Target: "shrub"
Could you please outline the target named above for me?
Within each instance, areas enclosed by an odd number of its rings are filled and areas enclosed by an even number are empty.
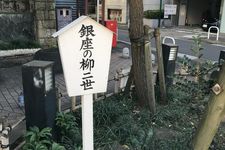
[[[160,10],[146,10],[148,11],[144,11],[144,18],[151,19],[159,19],[161,17],[162,20],[164,17],[164,13],[163,9],[160,15]]]
[[[0,50],[4,50],[17,49],[33,48],[40,48],[40,44],[37,42],[32,40],[24,39],[16,39],[18,40],[14,40],[6,42],[0,42]]]
[[[65,148],[56,143],[52,140],[51,128],[45,128],[41,130],[37,127],[31,127],[27,133],[26,132],[25,139],[26,142],[25,145],[23,146],[23,150],[56,150],[65,150]]]
[[[80,146],[82,142],[81,136],[81,132],[76,121],[76,119],[73,115],[72,113],[65,113],[61,112],[57,114],[56,120],[56,124],[59,129],[60,129],[61,137],[61,141],[60,141],[64,147],[68,150],[72,150],[76,149],[77,150],[81,149]]]

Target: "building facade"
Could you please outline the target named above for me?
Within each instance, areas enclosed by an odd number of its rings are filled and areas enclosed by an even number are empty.
[[[128,19],[128,7],[127,0],[105,0],[105,20],[115,20],[119,23],[127,23]]]
[[[55,4],[56,10],[57,28],[58,31],[60,29],[71,22],[80,16],[85,14],[85,1],[83,0],[55,0],[56,6]]]
[[[203,18],[207,17],[208,18],[215,18],[219,20],[220,20],[220,31],[221,33],[225,33],[225,4],[224,0],[162,0],[162,9],[164,9],[164,4],[172,4],[177,5],[177,11],[176,15],[174,15],[170,16],[172,24],[172,25],[177,26],[201,26]],[[143,0],[144,8],[144,10],[159,10],[160,6],[160,0]]]
[[[56,46],[56,40],[50,36],[55,32],[56,32],[55,5],[54,0],[49,1],[43,0],[0,0],[0,23],[1,27],[0,32],[1,32],[0,36],[0,40],[4,41],[5,40],[9,41],[14,40],[22,40],[20,39],[29,40],[34,40],[40,43],[40,45],[44,48],[52,47]]]

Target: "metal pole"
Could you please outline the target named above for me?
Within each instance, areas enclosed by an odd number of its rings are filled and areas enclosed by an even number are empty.
[[[97,21],[99,24],[99,0],[97,0],[97,12],[96,10],[97,16]]]
[[[160,13],[158,21],[158,26],[160,29],[161,19],[162,7],[162,0],[160,0]]]
[[[102,0],[102,24],[104,24],[105,18],[105,0]]]
[[[88,0],[85,0],[85,15],[88,15]]]

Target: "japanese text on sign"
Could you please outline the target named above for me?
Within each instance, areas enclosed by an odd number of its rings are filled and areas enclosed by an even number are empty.
[[[176,15],[177,5],[175,5],[165,4],[164,7],[164,15]]]
[[[92,50],[94,49],[93,44],[93,39],[91,39],[95,36],[93,26],[91,25],[86,25],[88,26],[83,25],[82,26],[79,32],[80,36],[81,39],[82,37],[82,44],[80,50],[82,54],[83,57],[82,58],[80,61],[80,68],[83,72],[82,83],[79,85],[85,90],[93,89],[92,83],[93,84],[95,83],[93,75],[91,73],[93,67],[94,69],[95,61],[96,60],[92,59]]]

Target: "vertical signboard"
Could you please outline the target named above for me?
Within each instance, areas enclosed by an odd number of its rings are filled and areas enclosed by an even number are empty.
[[[69,96],[76,96],[89,94],[94,93],[99,93],[106,92],[109,68],[110,58],[111,54],[112,40],[113,33],[109,30],[103,26],[99,24],[90,18],[85,16],[82,16],[53,35],[54,37],[58,37],[58,42],[65,80],[68,93]]]
[[[103,26],[90,18],[86,16],[82,16],[71,23],[54,34],[53,33],[53,37],[58,37],[58,42],[59,48],[63,69],[67,90],[69,96],[77,96],[81,95],[82,111],[82,127],[83,149],[86,150],[93,150],[93,98],[92,94],[97,93],[102,93],[107,91],[107,85],[109,69],[111,53],[112,42],[113,32]]]

